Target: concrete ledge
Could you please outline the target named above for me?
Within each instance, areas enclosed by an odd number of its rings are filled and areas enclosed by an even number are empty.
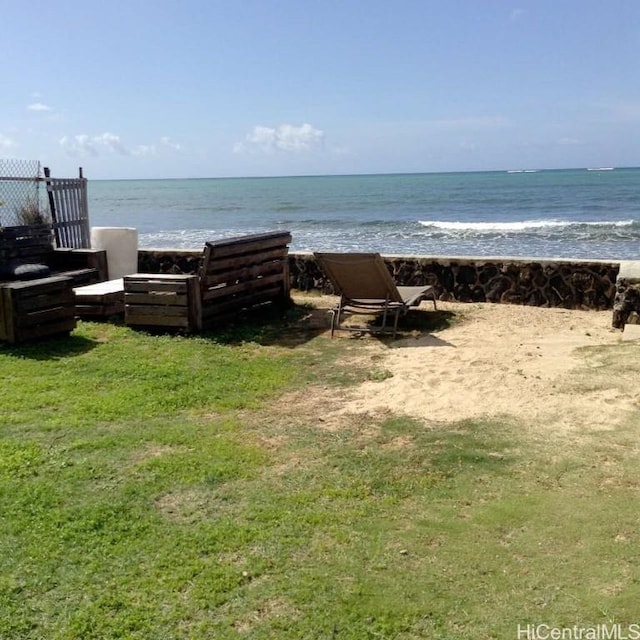
[[[624,279],[630,282],[640,282],[640,261],[621,261],[618,276],[619,279]]]
[[[624,326],[624,331],[621,338],[625,341],[631,341],[640,340],[640,325],[636,324],[628,324]]]

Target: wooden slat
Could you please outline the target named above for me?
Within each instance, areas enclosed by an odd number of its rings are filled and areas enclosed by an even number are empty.
[[[127,293],[133,292],[140,293],[149,293],[153,292],[162,293],[186,293],[187,289],[187,283],[183,281],[171,282],[158,282],[154,280],[148,281],[133,281],[125,278],[124,286]]]
[[[75,296],[76,305],[79,304],[95,305],[104,304],[116,304],[124,302],[124,292],[114,293],[109,293],[83,294],[76,291]]]
[[[58,290],[43,294],[25,297],[16,297],[14,300],[14,309],[20,313],[25,313],[50,306],[64,305],[69,307],[74,305],[74,300],[73,291],[68,287],[63,290]]]
[[[110,315],[115,315],[124,313],[124,301],[118,301],[112,302],[110,301],[104,301],[101,303],[97,302],[97,303],[85,305],[76,303],[75,305],[76,315],[81,317],[88,316],[93,316],[102,317]]]
[[[89,320],[102,319],[120,315],[124,312],[124,305],[94,305],[90,306],[76,305],[75,310],[76,308],[75,314],[77,318]]]
[[[240,263],[224,270],[216,269],[211,270],[201,277],[202,289],[219,284],[226,283],[231,284],[238,281],[247,280],[252,280],[275,273],[283,273],[285,259],[281,259],[276,261],[271,260],[267,262],[263,262],[246,265]]]
[[[188,315],[188,310],[186,306],[147,305],[142,306],[132,305],[128,304],[125,298],[125,311],[128,313],[139,314],[150,316],[185,317]]]
[[[11,290],[5,287],[0,287],[0,339],[4,340],[13,341],[14,336],[12,294]]]
[[[291,234],[288,232],[271,232],[263,234],[256,234],[226,239],[205,243],[205,249],[213,252],[217,258],[221,258],[231,256],[263,251],[274,247],[291,244]]]
[[[136,304],[141,305],[174,306],[187,306],[187,296],[186,292],[181,294],[169,292],[131,293],[127,291],[125,294],[125,303],[132,305]]]
[[[208,262],[204,260],[204,272],[208,274],[228,271],[241,268],[249,268],[255,265],[259,265],[272,262],[278,263],[285,259],[287,255],[287,247],[283,246],[275,249],[263,252],[224,258],[220,258],[216,256],[211,256]]]
[[[188,281],[195,276],[192,274],[183,274],[161,273],[137,273],[133,274],[124,275],[124,281],[128,282],[141,281],[139,282],[152,281],[183,282]]]
[[[129,310],[125,305],[125,323],[129,325],[173,327],[189,329],[189,319],[186,315],[180,316],[176,316],[164,314],[147,313],[151,310],[148,307],[143,310],[139,310],[135,308]]]
[[[242,294],[246,294],[261,288],[269,287],[275,283],[281,283],[283,278],[282,274],[276,274],[258,280],[241,282],[234,285],[212,288],[202,292],[202,299],[204,303],[209,303],[224,297],[232,297],[241,298]]]
[[[64,286],[69,280],[66,276],[51,276],[50,277],[27,281],[16,281],[3,285],[3,288],[15,291],[17,295],[25,295],[29,296],[47,292],[55,288],[62,290]]]
[[[73,284],[74,287],[96,283],[99,281],[99,273],[97,269],[79,269],[71,271],[65,271],[64,275],[72,278]]]
[[[60,305],[41,309],[37,309],[21,315],[20,322],[22,328],[37,325],[51,324],[53,322],[70,317],[74,317],[74,311],[73,307]]]
[[[284,270],[282,265],[269,266],[265,266],[248,270],[235,271],[229,274],[224,274],[218,277],[207,277],[202,280],[202,287],[203,292],[221,286],[233,286],[238,283],[249,282],[254,282],[266,278],[277,276],[282,279]]]
[[[280,291],[280,287],[272,287],[255,293],[250,300],[245,300],[248,305],[238,305],[238,301],[233,299],[227,300],[218,300],[215,304],[203,305],[203,317],[207,318],[233,310],[237,312],[265,302],[272,301],[277,297]]]

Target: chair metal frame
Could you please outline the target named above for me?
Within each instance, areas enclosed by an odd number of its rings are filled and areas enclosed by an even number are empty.
[[[314,256],[330,281],[340,298],[339,302],[331,311],[331,337],[338,330],[377,332],[391,332],[394,338],[397,333],[399,317],[407,312],[410,307],[417,307],[422,300],[431,299],[437,310],[435,289],[432,285],[416,286],[397,286],[380,254],[376,253],[331,253],[315,252]],[[382,315],[380,325],[356,326],[346,326],[342,324],[342,317],[350,314],[363,315]],[[394,321],[392,327],[386,325],[390,315]]]

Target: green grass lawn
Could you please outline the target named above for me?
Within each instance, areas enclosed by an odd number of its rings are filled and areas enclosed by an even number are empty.
[[[364,379],[381,380],[387,375],[368,354],[365,340],[334,340],[286,327],[243,328],[218,336],[189,337],[150,335],[118,326],[82,322],[70,338],[21,347],[0,347],[0,639],[65,639],[386,638],[516,638],[518,626],[542,624],[565,627],[640,623],[639,506],[640,409],[630,413],[620,428],[579,433],[579,437],[540,437],[540,431],[510,419],[440,424],[393,415],[378,423],[361,416],[345,416],[339,429],[325,427],[322,411],[338,402],[342,387]],[[636,342],[586,351],[575,389],[626,387],[640,378],[640,350]]]

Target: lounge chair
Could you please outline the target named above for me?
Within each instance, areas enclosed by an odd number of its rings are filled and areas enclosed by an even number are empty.
[[[379,253],[332,253],[316,252],[314,256],[332,284],[340,299],[337,305],[332,310],[331,337],[336,329],[376,332],[392,331],[394,338],[396,334],[399,316],[406,313],[410,307],[417,307],[422,300],[431,299],[437,310],[435,291],[432,285],[416,286],[397,286]],[[381,324],[356,327],[342,325],[342,317],[346,314],[363,314],[381,316]],[[393,320],[392,328],[386,325],[390,315]]]

